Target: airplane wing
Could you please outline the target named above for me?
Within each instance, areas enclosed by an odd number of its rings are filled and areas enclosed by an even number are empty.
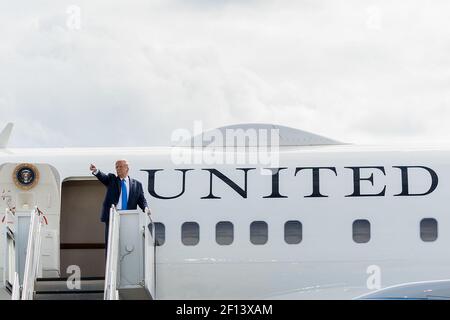
[[[389,287],[354,298],[354,300],[450,300],[450,280],[446,279],[447,280],[440,280],[419,282],[407,283]]]

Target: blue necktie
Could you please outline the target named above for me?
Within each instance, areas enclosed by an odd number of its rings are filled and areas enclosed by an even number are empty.
[[[122,210],[127,210],[127,190],[125,182],[125,180],[121,180],[121,184],[122,202]]]

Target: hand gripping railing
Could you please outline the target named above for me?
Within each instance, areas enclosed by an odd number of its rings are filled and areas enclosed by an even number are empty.
[[[117,280],[119,271],[119,234],[120,216],[117,211],[114,205],[110,208],[109,224],[109,228],[107,250],[107,256],[105,276],[104,300],[118,300],[119,296],[117,288]]]
[[[38,273],[41,245],[41,234],[42,224],[45,219],[42,212],[36,207],[31,214],[29,233],[27,245],[27,253],[25,263],[23,283],[21,299],[24,300],[32,300],[34,292],[34,286]]]

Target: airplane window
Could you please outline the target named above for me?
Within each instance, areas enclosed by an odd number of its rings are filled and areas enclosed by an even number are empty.
[[[258,245],[262,245],[267,243],[268,239],[268,226],[266,222],[262,221],[255,221],[251,223],[250,228],[250,239],[253,244]]]
[[[158,246],[162,246],[165,242],[165,228],[164,224],[157,222],[155,222],[155,232],[156,238],[155,236],[156,245]]]
[[[438,224],[436,219],[432,218],[426,218],[421,220],[420,225],[420,236],[423,241],[428,242],[434,241],[437,239],[438,235]]]
[[[198,223],[194,222],[184,222],[182,226],[182,242],[184,245],[191,246],[197,245],[199,242],[199,227]]]
[[[301,242],[302,238],[302,225],[300,221],[287,221],[284,226],[284,234],[285,242],[288,244],[297,244]]]
[[[359,243],[365,243],[369,242],[371,236],[370,223],[368,220],[364,220],[360,219],[362,220],[355,220],[353,223],[353,238],[354,242]]]
[[[225,221],[221,221],[216,224],[216,242],[220,245],[229,245],[233,242],[234,234],[233,225],[231,222]]]

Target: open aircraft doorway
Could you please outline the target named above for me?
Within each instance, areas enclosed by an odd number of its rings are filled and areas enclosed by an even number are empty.
[[[105,188],[98,180],[93,177],[81,177],[79,178],[69,178],[64,180],[62,184],[61,220],[60,229],[61,242],[60,246],[61,258],[61,276],[65,277],[71,275],[66,273],[68,267],[72,265],[79,266],[82,278],[91,277],[104,277],[105,271],[105,252],[104,225],[100,220],[100,216],[101,208],[105,192]]]

